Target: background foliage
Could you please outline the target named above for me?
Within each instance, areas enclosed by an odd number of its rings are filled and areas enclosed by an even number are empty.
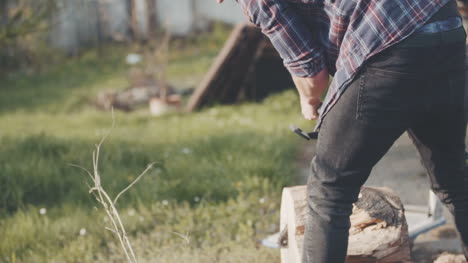
[[[294,183],[297,144],[301,141],[288,131],[289,122],[304,125],[298,113],[296,96],[293,90],[270,97],[263,102],[228,106],[216,106],[193,114],[175,113],[160,117],[151,117],[145,108],[134,112],[116,114],[117,127],[103,146],[100,167],[104,186],[113,196],[121,190],[151,162],[156,161],[158,166],[153,170],[119,200],[118,207],[121,211],[141,262],[279,262],[279,251],[264,248],[257,242],[278,229],[279,201],[282,187]],[[88,193],[86,174],[68,164],[78,164],[90,169],[92,148],[108,130],[112,122],[110,113],[96,111],[90,101],[100,91],[106,89],[121,89],[127,86],[125,56],[133,47],[107,46],[103,55],[92,49],[78,58],[42,72],[26,75],[20,72],[1,77],[0,119],[0,262],[120,262],[124,259],[112,234],[104,229],[108,220]],[[216,27],[210,34],[172,40],[169,58],[168,76],[171,83],[197,83],[220,48],[229,31],[222,27]]]
[[[14,68],[23,67],[27,65],[38,65],[43,57],[53,55],[53,51],[47,47],[47,32],[50,30],[56,5],[54,0],[0,0],[0,69],[4,70]]]

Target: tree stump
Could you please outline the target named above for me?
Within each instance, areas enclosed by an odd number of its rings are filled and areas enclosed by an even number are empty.
[[[359,196],[359,200],[353,205],[353,212],[350,218],[351,222],[348,250],[347,263],[362,262],[398,262],[410,260],[410,250],[408,232],[408,228],[404,214],[404,209],[399,197],[390,189],[386,188],[363,187]],[[281,259],[283,263],[301,263],[305,219],[307,215],[306,186],[284,188],[282,196],[280,226],[281,232],[279,240],[281,247]]]

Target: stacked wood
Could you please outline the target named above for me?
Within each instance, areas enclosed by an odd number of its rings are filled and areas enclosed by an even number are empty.
[[[410,259],[410,249],[407,224],[405,219],[403,206],[399,198],[392,190],[385,188],[364,187],[361,191],[359,199],[353,206],[353,212],[351,216],[351,226],[349,238],[348,253],[346,262],[350,263],[359,262],[398,262],[405,261]],[[300,263],[301,261],[306,216],[307,216],[306,186],[284,188],[282,197],[280,226],[282,230],[279,241],[281,248],[281,259],[283,263]]]
[[[112,90],[107,90],[100,92],[94,100],[93,103],[95,107],[101,110],[108,111],[112,109],[124,111],[129,112],[135,110],[139,106],[144,105],[148,105],[152,99],[159,98],[161,93],[160,88],[162,86],[155,83],[154,85],[150,85],[144,86],[144,85],[128,88],[120,91]],[[165,101],[172,105],[180,105],[180,96],[173,88],[169,88]]]
[[[170,95],[163,99],[156,97],[152,98],[149,103],[149,108],[151,115],[156,116],[160,116],[172,111],[173,112],[178,110],[181,104],[181,97],[178,95]]]
[[[241,100],[261,100],[273,91],[283,90],[294,86],[289,74],[283,65],[282,60],[268,39],[264,37],[260,30],[251,24],[245,23],[236,26],[219,54],[188,102],[187,111],[193,111],[203,106],[211,104],[231,104]]]

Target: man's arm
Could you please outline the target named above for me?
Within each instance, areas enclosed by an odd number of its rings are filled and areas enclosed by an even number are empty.
[[[319,115],[318,110],[322,104],[321,97],[326,90],[328,86],[329,80],[329,73],[327,69],[323,69],[323,70],[313,77],[304,77],[306,78],[297,77],[293,75],[292,77],[299,94],[302,114],[305,119],[309,120],[313,120],[318,119]]]
[[[313,35],[310,29],[302,19],[291,6],[291,4],[284,0],[238,0],[238,2],[252,23],[259,27],[266,36],[268,37],[283,59],[285,65],[292,74],[298,77],[312,77],[325,68],[325,62],[322,48],[318,40],[314,39]]]
[[[310,29],[286,0],[236,0],[240,5],[252,23],[259,27],[262,31],[270,40],[283,59],[284,64],[291,74],[300,95],[302,112],[306,119],[316,119],[318,116],[317,110],[321,103],[320,98],[328,84],[328,72],[326,68],[324,53],[320,44],[314,37]],[[219,3],[224,0],[218,0]]]

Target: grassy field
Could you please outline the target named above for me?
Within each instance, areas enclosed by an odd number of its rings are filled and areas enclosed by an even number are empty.
[[[291,91],[271,96],[261,103],[247,103],[235,106],[217,106],[191,114],[175,113],[160,117],[152,117],[143,109],[130,113],[115,113],[116,127],[103,146],[100,162],[100,170],[104,186],[113,197],[131,182],[150,162],[156,162],[156,167],[119,200],[118,206],[135,247],[140,262],[279,262],[279,251],[263,248],[257,244],[259,240],[278,229],[280,192],[283,186],[293,184],[298,144],[303,142],[287,130],[289,123],[305,124],[301,121],[295,92]],[[69,164],[77,164],[90,169],[93,147],[111,127],[111,113],[96,111],[89,102],[100,90],[125,88],[127,84],[124,58],[128,51],[122,47],[109,47],[105,55],[98,57],[92,50],[79,58],[40,74],[26,75],[16,74],[0,79],[0,182],[0,262],[125,262],[114,235],[105,229],[110,221],[88,192],[88,179],[84,173]],[[181,50],[170,50],[169,80],[173,82],[196,83],[207,69],[227,35],[227,31],[218,30],[211,37],[203,36],[175,43]]]

